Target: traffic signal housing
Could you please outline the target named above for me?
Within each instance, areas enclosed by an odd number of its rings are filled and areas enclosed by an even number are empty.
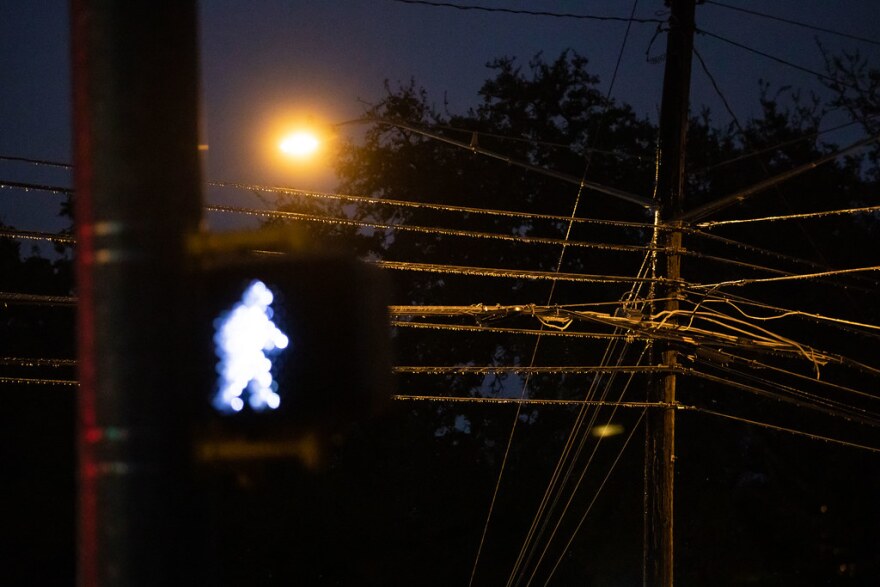
[[[199,254],[198,287],[198,414],[195,438],[195,457],[200,462],[256,460],[295,457],[308,463],[318,457],[327,441],[344,434],[353,425],[379,412],[391,396],[391,369],[386,287],[378,270],[351,257],[333,254],[314,254],[289,239],[262,232],[215,237]]]

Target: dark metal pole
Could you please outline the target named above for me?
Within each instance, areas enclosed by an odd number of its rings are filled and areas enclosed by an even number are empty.
[[[71,0],[77,253],[79,378],[81,383],[78,407],[79,490],[78,581],[84,587],[190,584],[184,571],[189,550],[182,542],[187,529],[186,451],[185,436],[187,373],[188,308],[186,236],[196,231],[200,221],[200,178],[197,148],[197,64],[196,7],[193,0]]]
[[[669,0],[671,7],[660,121],[658,182],[656,195],[660,223],[667,222],[681,214],[683,204],[685,155],[695,14],[695,0]],[[651,410],[647,414],[645,521],[645,570],[644,583],[646,587],[671,587],[673,583],[673,507],[675,407]],[[659,297],[671,299],[664,304],[664,309],[671,312],[678,310],[678,287],[674,284],[680,277],[680,263],[681,231],[664,231],[665,245],[669,251],[658,265],[658,277],[667,278],[672,285],[660,288]],[[650,390],[648,401],[674,404],[676,395],[676,373],[670,371],[657,380]],[[676,353],[666,342],[658,345],[663,365],[677,365]]]

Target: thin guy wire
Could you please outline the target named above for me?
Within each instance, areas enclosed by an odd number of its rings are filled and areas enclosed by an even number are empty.
[[[794,63],[773,55],[738,42],[718,34],[702,29],[696,28],[695,32],[718,40],[786,66],[809,74],[823,80],[837,83],[840,85],[854,89],[858,89],[856,86],[839,81],[830,76],[803,66]]]
[[[631,430],[622,446],[591,501],[575,528],[544,583],[544,587],[547,586],[555,573],[565,554],[568,550],[591,510],[595,502],[598,498],[629,444],[635,433],[644,419],[648,409],[645,409],[640,415],[638,420]]]
[[[880,46],[880,41],[855,35],[841,31],[830,29],[816,25],[794,20],[740,7],[727,4],[713,0],[706,0],[705,3],[755,16],[780,22],[807,29],[825,33]]]
[[[819,158],[786,170],[764,180],[728,195],[698,206],[677,216],[678,220],[689,222],[693,222],[711,214],[715,214],[722,209],[735,204],[740,204],[746,199],[766,191],[771,188],[778,188],[779,184],[792,179],[817,168],[834,162],[841,157],[865,148],[869,145],[880,141],[880,135],[864,137],[845,147],[823,155]]]
[[[549,495],[553,490],[553,486],[558,478],[563,463],[573,444],[578,428],[582,423],[584,415],[585,405],[579,412],[578,419],[572,427],[572,430],[569,435],[563,452],[558,461],[549,485],[538,511],[533,520],[532,525],[520,552],[520,558],[517,559],[517,565],[519,565],[525,552],[528,543],[532,538],[537,527],[538,520],[542,515]],[[643,264],[638,273],[640,275],[649,270],[653,273],[654,270],[653,263],[656,259],[656,253],[649,253],[644,259]],[[586,437],[585,432],[577,451],[575,458],[570,464],[562,485],[567,483],[573,470],[574,462],[582,449]],[[643,284],[635,285],[631,288],[629,299],[633,300],[640,294],[640,290]],[[554,498],[551,508],[555,508],[556,503],[561,495],[561,488]],[[586,430],[591,426],[599,412],[594,409],[591,419],[591,424],[583,430]],[[540,533],[543,533],[550,518],[545,516]],[[530,560],[538,543],[533,542],[528,558]],[[606,356],[602,358],[605,363],[605,358],[611,354],[613,348],[610,344],[606,351]],[[596,379],[591,386],[588,398],[592,397],[595,387]],[[610,388],[611,380],[609,380],[603,393],[603,399]],[[645,353],[650,347],[650,340],[640,358],[640,362]],[[652,243],[656,241],[657,231],[655,230],[652,239]],[[623,357],[624,349],[619,356],[618,365]],[[653,285],[651,285],[651,290],[650,294],[653,295]],[[627,385],[628,386],[632,379],[632,374]],[[655,222],[658,217],[655,211]],[[582,474],[586,474],[586,467]],[[616,327],[615,332],[620,332]]]
[[[508,586],[520,567],[528,549],[529,550],[528,559],[525,564],[532,558],[536,544],[532,541],[540,519],[544,518],[539,534],[543,533],[549,520],[544,514],[550,497],[554,493],[562,468],[570,453],[578,430],[582,428],[582,423],[585,416],[586,404],[580,410],[568,436],[562,452],[557,462],[547,488],[536,512],[508,580]],[[604,365],[617,346],[612,341],[607,347],[601,361]],[[598,377],[591,382],[592,383],[584,399],[593,399],[598,383]],[[645,258],[639,270],[638,275],[648,270],[648,262],[655,254],[649,253]],[[634,285],[629,294],[629,299],[632,300],[638,296],[639,289]],[[563,485],[568,481],[575,462],[571,462]],[[550,509],[555,508],[561,494],[557,491]],[[618,358],[618,366],[626,349],[626,346]],[[610,387],[610,379],[605,388],[605,394]],[[616,327],[613,332],[617,333],[621,330]],[[594,410],[593,415],[593,420],[598,412]],[[530,549],[528,543],[533,543]],[[582,446],[578,450],[579,455]]]
[[[598,409],[591,412],[591,424],[584,429],[582,425],[587,406],[582,406],[567,438],[566,443],[555,467],[547,488],[523,544],[508,581],[508,586],[518,570],[529,562],[534,554],[537,544],[533,539],[536,531],[543,535],[550,517],[544,515],[550,495],[554,493],[553,502],[550,506],[551,510],[555,508],[561,495],[561,488],[569,481],[577,458],[582,450],[586,437],[586,432],[598,416]],[[653,276],[656,259],[656,242],[658,232],[656,225],[659,217],[655,209],[655,228],[652,234],[652,250],[647,253],[636,276],[641,276],[650,271]],[[585,431],[574,458],[570,462],[565,477],[558,491],[555,489],[563,466],[570,452],[580,428]],[[644,308],[645,302],[639,298],[644,283],[634,283],[628,295],[621,301],[632,303],[637,299]],[[616,350],[616,341],[610,341],[601,362],[605,364],[607,360]],[[592,399],[599,381],[597,377],[591,384],[585,399]],[[630,339],[625,339],[626,343],[618,358],[619,365],[630,343]],[[602,398],[603,400],[610,389],[614,374],[606,383]],[[654,286],[652,282],[649,286],[649,298],[653,296]],[[639,360],[650,347],[651,340],[648,340],[645,350]],[[616,324],[614,333],[619,333],[621,329]],[[537,528],[539,521],[542,517],[541,530]],[[524,563],[522,558],[526,556],[526,550],[530,551]],[[523,578],[521,570],[517,579]]]
[[[544,532],[548,518],[545,514],[549,504],[551,511],[557,504],[561,489],[557,491],[566,481],[560,484],[559,480],[566,462],[570,463],[566,480],[570,475],[574,463],[568,459],[580,431],[584,429],[583,424],[588,408],[593,404],[587,403],[594,401],[596,390],[601,382],[597,376],[590,383],[582,404],[567,436],[566,441],[555,465],[542,498],[534,515],[529,529],[524,539],[516,560],[508,576],[507,587],[511,586],[515,579],[517,585],[522,577],[522,567],[528,564],[534,553],[534,537],[536,533],[540,536]],[[616,341],[610,341],[606,348],[600,363],[604,365],[609,361],[611,356],[616,350]],[[618,364],[623,359],[624,349],[618,358]],[[598,401],[604,401],[604,395]],[[593,410],[592,414],[598,413]]]
[[[517,412],[513,422],[508,440],[507,451],[505,451],[505,459],[502,463],[498,479],[486,523],[480,543],[480,547],[477,554],[469,585],[473,583],[473,581],[485,537],[486,531],[488,527],[498,490],[501,483],[501,476],[504,471],[504,464],[507,458],[507,452],[510,448],[519,418],[519,407],[517,407]],[[610,101],[614,86],[626,46],[632,24],[632,20],[630,20],[627,25],[617,57],[617,59],[606,94],[606,101]],[[571,220],[569,220],[565,235],[565,240],[568,240],[577,212],[584,186],[586,177],[589,170],[592,159],[588,155],[571,213]],[[531,364],[533,364],[537,355],[539,346],[542,343],[540,334],[536,339],[534,348],[531,359]],[[559,260],[556,266],[556,274],[560,271],[566,250],[565,244],[559,252]],[[548,307],[553,300],[553,296],[556,290],[556,280],[551,284],[547,302]],[[598,136],[602,129],[607,112],[607,108],[599,120],[595,135]],[[526,376],[523,384],[521,396],[524,397],[529,383],[529,376]],[[630,17],[632,19],[638,5],[638,0],[634,0]],[[515,572],[515,568],[511,573],[508,583],[508,586]],[[614,345],[616,341],[611,340],[608,345]]]
[[[489,510],[474,563],[469,582],[469,587],[472,586],[493,511],[501,481],[520,415],[520,404],[516,411],[496,484],[490,504]],[[591,157],[588,155],[585,165],[567,226],[565,240],[568,241],[571,232],[585,184],[591,161]],[[631,27],[631,19],[627,26],[606,96],[606,100],[610,99]],[[559,274],[567,248],[563,243],[560,253],[555,273]],[[536,339],[530,362],[530,366],[534,364],[541,341],[540,334]],[[555,291],[557,281],[552,281],[546,306],[551,304]],[[522,386],[521,397],[525,397],[529,382],[529,375],[527,375]],[[608,110],[600,119],[596,134],[601,131],[601,127]],[[630,18],[634,15],[638,0],[634,0],[632,12]],[[615,340],[608,343],[613,345]]]
[[[574,486],[569,492],[569,496],[560,513],[539,557],[526,584],[527,586],[531,584],[546,555],[551,544],[560,528],[562,521],[569,510],[576,494],[582,483],[594,459],[603,440],[601,436],[597,439],[587,462],[582,469]],[[593,411],[590,421],[585,427],[577,451],[572,459],[564,480],[560,485],[559,497],[561,497],[562,489],[569,481],[576,462],[586,443],[588,437],[587,433],[595,424],[599,414],[598,409]],[[616,403],[622,401],[633,379],[632,373],[621,391]],[[615,406],[605,425],[610,425],[613,421],[618,408]],[[610,379],[600,400],[604,400],[610,390],[611,381]],[[636,363],[640,363],[648,351],[648,346],[646,345]],[[602,488],[601,485],[593,499],[594,502]],[[549,514],[544,521],[549,522]],[[537,541],[533,543],[533,548],[537,546]]]

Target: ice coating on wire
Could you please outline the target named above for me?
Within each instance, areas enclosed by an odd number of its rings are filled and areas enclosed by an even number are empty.
[[[245,398],[252,409],[256,411],[278,408],[281,402],[276,383],[272,376],[272,357],[289,345],[289,339],[272,321],[273,313],[271,305],[275,296],[262,281],[254,280],[243,292],[241,300],[215,320],[215,352],[217,357],[218,389],[214,399],[214,407],[223,413],[239,412],[244,408]]]

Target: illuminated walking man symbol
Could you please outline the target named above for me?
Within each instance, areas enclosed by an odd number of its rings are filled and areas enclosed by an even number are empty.
[[[244,396],[246,391],[248,403],[254,411],[279,408],[281,400],[271,373],[273,364],[271,358],[289,345],[289,338],[272,322],[273,312],[271,306],[274,296],[263,282],[255,279],[243,293],[241,301],[236,303],[231,310],[218,317],[214,322],[215,332],[214,338],[216,354],[219,360],[216,367],[218,375],[218,390],[214,400],[215,407],[221,412],[240,412],[244,407]]]

